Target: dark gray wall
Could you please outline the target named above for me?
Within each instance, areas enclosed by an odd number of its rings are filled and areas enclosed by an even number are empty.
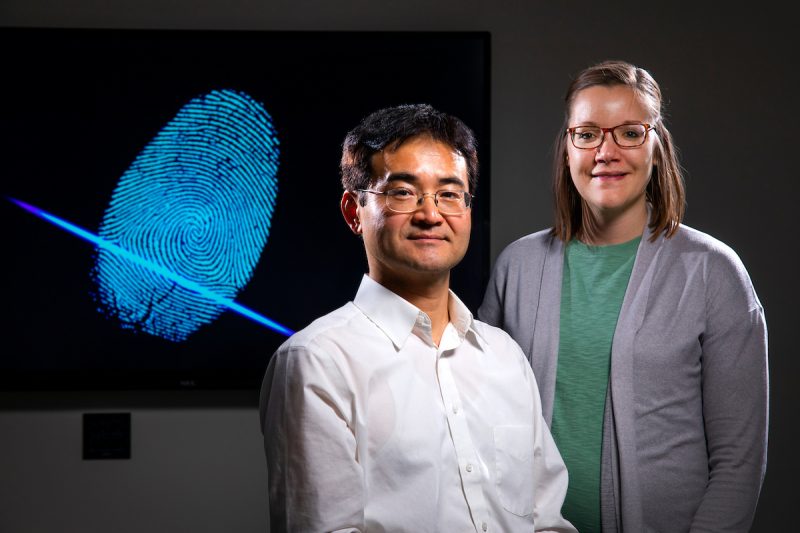
[[[747,266],[766,311],[770,334],[771,416],[769,468],[753,531],[789,530],[792,482],[798,478],[798,460],[790,448],[798,399],[798,364],[789,334],[797,319],[794,302],[798,295],[793,248],[798,239],[788,230],[798,188],[790,154],[797,151],[794,131],[800,123],[793,90],[797,84],[797,50],[788,13],[764,1],[747,10],[726,4],[684,5],[631,2],[516,2],[493,0],[392,1],[258,0],[110,0],[104,1],[4,0],[0,8],[0,25],[157,28],[315,30],[489,30],[492,34],[492,257],[513,239],[550,224],[549,153],[561,119],[561,98],[572,73],[605,57],[626,59],[649,69],[662,85],[669,105],[668,119],[687,171],[688,204],[687,223],[716,236],[735,248]],[[0,531],[53,532],[265,531],[265,469],[253,397],[239,395],[157,396],[141,394],[0,395]],[[130,461],[84,462],[80,459],[80,413],[122,409],[132,411],[134,456]],[[397,76],[413,75],[413,65],[397,66]]]

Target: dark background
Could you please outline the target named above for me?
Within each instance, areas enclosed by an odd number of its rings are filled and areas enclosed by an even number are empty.
[[[489,150],[489,33],[371,32],[256,32],[0,28],[0,48],[20,51],[5,60],[9,83],[0,85],[0,101],[13,102],[0,133],[6,167],[1,182],[3,196],[21,200],[96,234],[118,181],[147,143],[192,99],[219,88],[243,91],[264,105],[273,120],[279,141],[278,193],[269,238],[251,280],[234,300],[295,331],[352,299],[366,269],[362,241],[351,233],[338,212],[342,189],[337,169],[344,135],[367,114],[385,106],[424,102],[464,120],[474,131],[481,149],[481,182],[473,213],[473,229],[468,254],[453,273],[453,288],[474,313],[481,301],[489,273],[489,212],[491,184]],[[7,350],[0,360],[0,389],[54,390],[123,389],[257,389],[261,384],[267,358],[287,337],[229,310],[179,343],[123,328],[97,311],[96,286],[90,275],[97,254],[92,245],[8,202],[0,202],[0,227],[13,227],[4,244],[10,258],[0,265],[6,299],[0,330]],[[381,62],[386,56],[415,67],[414,77],[394,77]],[[338,64],[342,57],[361,66],[356,73]],[[455,91],[451,80],[462,80]]]
[[[793,219],[798,191],[795,166],[798,80],[795,16],[776,2],[749,4],[698,2],[552,2],[496,0],[383,1],[267,0],[113,0],[105,1],[5,0],[0,6],[0,24],[15,25],[221,29],[491,31],[491,260],[512,240],[550,224],[549,166],[552,141],[561,122],[563,94],[572,76],[586,66],[607,58],[624,58],[650,70],[662,86],[668,106],[668,121],[687,173],[687,223],[726,242],[738,252],[747,267],[766,312],[769,331],[771,393],[769,464],[753,532],[794,531],[794,485],[800,473],[794,448],[799,398],[797,350],[791,333],[796,330],[798,288]],[[182,390],[171,394],[95,393],[0,395],[0,531],[193,531],[265,531],[266,517],[266,474],[253,395]],[[132,458],[127,461],[80,461],[81,413],[112,410],[132,412]],[[393,76],[415,79],[415,66],[383,58],[383,65]],[[349,66],[356,77],[359,67],[340,59],[339,64]]]

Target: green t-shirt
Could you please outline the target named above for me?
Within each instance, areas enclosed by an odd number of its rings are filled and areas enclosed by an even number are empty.
[[[601,532],[600,499],[601,452],[605,401],[608,383],[612,341],[622,303],[641,237],[625,243],[605,246],[589,246],[577,240],[569,241],[564,258],[560,315],[560,333],[556,383],[552,425],[552,433],[568,469],[569,485],[562,513],[582,533]]]

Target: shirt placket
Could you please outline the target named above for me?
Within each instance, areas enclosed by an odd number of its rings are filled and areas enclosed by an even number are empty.
[[[476,532],[481,533],[488,531],[489,519],[488,507],[483,494],[482,485],[485,481],[485,474],[481,471],[480,462],[477,456],[468,427],[460,397],[452,372],[449,357],[442,357],[442,353],[455,346],[443,347],[446,342],[442,342],[437,352],[437,371],[440,390],[444,404],[447,420],[459,467],[459,472],[463,488]]]

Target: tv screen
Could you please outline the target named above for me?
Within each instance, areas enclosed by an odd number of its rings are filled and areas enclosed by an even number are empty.
[[[4,109],[0,140],[4,159],[0,216],[5,233],[3,261],[4,306],[0,384],[3,390],[172,389],[257,389],[271,354],[290,334],[352,299],[367,268],[362,243],[347,229],[339,210],[341,190],[338,167],[344,135],[366,115],[384,106],[424,102],[462,119],[478,136],[481,178],[473,210],[473,229],[469,253],[453,273],[452,287],[474,312],[481,301],[489,268],[489,35],[484,32],[262,32],[1,28],[4,80],[0,87]]]

